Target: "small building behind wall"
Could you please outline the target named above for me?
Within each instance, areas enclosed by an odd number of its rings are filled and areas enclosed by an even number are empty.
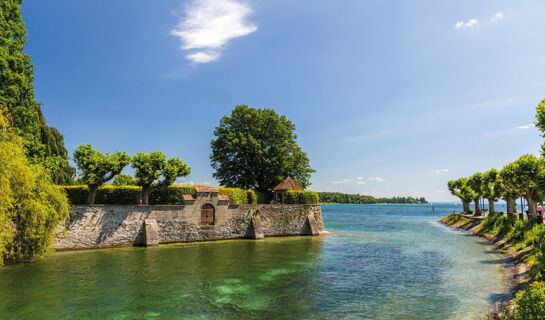
[[[305,190],[294,181],[291,177],[288,177],[275,187],[274,186],[273,191],[275,195],[275,203],[279,203],[285,204],[286,203],[286,199],[287,191],[290,190]],[[279,197],[281,201],[279,202]]]

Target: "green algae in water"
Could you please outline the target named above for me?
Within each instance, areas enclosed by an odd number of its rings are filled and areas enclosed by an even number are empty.
[[[504,282],[508,276],[500,255],[485,242],[444,228],[433,222],[452,211],[452,207],[435,206],[435,214],[429,213],[429,206],[410,206],[326,205],[323,211],[326,227],[337,235],[329,237],[270,238],[263,241],[244,240],[172,245],[149,248],[130,248],[61,252],[34,263],[7,267],[0,270],[0,314],[2,319],[268,319],[288,318],[319,319],[351,318],[384,319],[477,319],[486,313],[493,301],[506,293]]]

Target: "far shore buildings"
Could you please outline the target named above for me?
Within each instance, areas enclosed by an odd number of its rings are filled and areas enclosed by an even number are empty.
[[[286,203],[286,195],[288,190],[305,190],[294,181],[291,177],[288,177],[275,187],[274,186],[273,191],[275,195],[275,203],[279,203],[278,198],[280,195],[281,199],[281,203],[284,204]]]

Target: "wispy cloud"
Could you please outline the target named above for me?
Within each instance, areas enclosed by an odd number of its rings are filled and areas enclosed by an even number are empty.
[[[529,129],[535,127],[535,124],[531,123],[531,124],[517,126],[515,127],[508,128],[501,130],[490,132],[485,133],[484,135],[487,136],[495,136],[504,134],[513,133],[516,131],[520,131]]]
[[[378,177],[371,177],[367,179],[370,181],[378,182],[382,182],[386,181],[382,178],[377,176]]]
[[[431,170],[429,174],[430,175],[439,175],[443,174],[448,173],[449,170],[447,169],[438,169],[436,170]]]
[[[474,19],[470,19],[467,21],[459,21],[455,24],[455,28],[459,29],[464,28],[471,28],[475,27],[479,25],[479,21],[478,20],[473,18]]]
[[[366,183],[363,178],[364,177],[358,177],[356,183],[357,184],[361,185],[366,184]]]
[[[344,180],[336,181],[332,181],[333,184],[348,184],[353,182],[355,180],[351,179],[342,179]]]
[[[184,9],[179,24],[170,33],[179,38],[182,44],[180,48],[185,51],[193,51],[184,56],[195,64],[212,62],[220,58],[223,50],[225,46],[231,39],[248,35],[258,29],[256,25],[248,21],[248,16],[252,13],[252,9],[246,4],[235,0],[192,0]]]
[[[531,123],[531,124],[524,125],[516,127],[514,128],[516,129],[523,130],[528,129],[536,126],[534,125],[536,124]]]
[[[466,21],[462,20],[457,22],[454,26],[454,28],[459,29],[470,29],[478,26],[481,24],[479,20],[475,18],[472,18]],[[499,11],[491,17],[486,19],[484,19],[484,24],[489,23],[494,23],[499,21],[504,18],[504,15],[502,11]]]
[[[504,17],[504,15],[502,11],[500,11],[496,13],[490,20],[492,22],[496,22],[500,20]]]

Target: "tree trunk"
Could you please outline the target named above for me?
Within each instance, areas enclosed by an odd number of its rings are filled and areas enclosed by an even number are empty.
[[[87,199],[88,205],[94,205],[96,193],[98,188],[98,186],[94,185],[88,185],[88,201]]]
[[[149,187],[142,187],[142,197],[143,205],[149,205],[149,197],[151,189],[150,185]]]
[[[488,199],[489,205],[489,213],[493,213],[495,212],[494,199]]]
[[[532,197],[528,197],[526,200],[527,200],[528,206],[528,218],[534,218],[537,216],[536,203],[533,201]]]
[[[481,214],[480,206],[479,203],[479,199],[475,199],[477,200],[474,200],[475,207],[474,214],[476,216],[480,216]]]
[[[464,202],[463,205],[464,214],[469,214],[470,212],[470,203],[468,202]]]
[[[507,213],[510,214],[514,214],[516,211],[516,200],[514,199],[508,199],[510,198],[506,199],[507,207]]]

